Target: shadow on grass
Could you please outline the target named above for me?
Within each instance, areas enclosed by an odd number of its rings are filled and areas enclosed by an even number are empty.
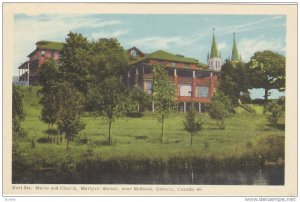
[[[146,136],[136,136],[135,139],[138,140],[145,140],[149,138]]]
[[[285,128],[285,124],[277,124],[276,128],[280,130],[283,130],[284,132]]]
[[[212,127],[208,128],[203,128],[203,131],[208,130],[221,130],[222,131],[226,129],[226,128]]]
[[[266,125],[267,127],[263,129],[263,131],[267,131],[271,130],[275,128],[283,131],[285,130],[285,124],[280,124],[282,123],[278,124],[275,126],[268,124]]]

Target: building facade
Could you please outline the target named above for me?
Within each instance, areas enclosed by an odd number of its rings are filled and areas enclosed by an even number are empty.
[[[62,48],[63,44],[63,43],[48,41],[38,41],[36,44],[36,49],[31,53],[27,56],[29,60],[25,62],[18,67],[19,73],[19,81],[20,85],[38,85],[39,79],[39,73],[41,65],[45,62],[45,60],[49,58],[53,58],[56,61],[58,61],[60,53],[59,53]]]
[[[207,65],[200,62],[193,58],[186,57],[182,55],[174,54],[161,50],[148,54],[143,53],[142,51],[135,47],[133,47],[127,51],[130,62],[130,68],[127,74],[128,80],[131,87],[137,86],[143,89],[148,94],[152,95],[153,91],[153,65],[158,64],[164,65],[168,73],[169,80],[175,85],[176,100],[178,104],[178,111],[186,112],[188,110],[193,107],[199,112],[204,111],[204,104],[210,103],[215,91],[218,86],[220,81],[221,59],[217,47],[215,36],[213,31],[211,50],[208,57]],[[155,111],[155,103],[152,103],[152,111]]]
[[[176,99],[178,106],[178,111],[185,112],[192,107],[196,108],[197,111],[202,112],[204,109],[204,104],[210,103],[216,89],[220,82],[220,72],[222,64],[221,56],[217,48],[217,44],[214,31],[213,30],[211,49],[207,58],[207,64],[203,64],[196,59],[177,54],[170,53],[162,50],[159,50],[149,54],[145,53],[136,47],[133,47],[127,50],[127,54],[130,62],[128,71],[125,80],[130,87],[141,87],[147,94],[152,95],[153,91],[153,65],[158,64],[164,65],[168,74],[169,81],[175,85]],[[52,58],[57,62],[60,56],[60,51],[63,47],[63,43],[47,41],[40,41],[36,43],[36,49],[28,55],[29,59],[18,67],[19,71],[19,80],[22,85],[38,85],[40,68],[46,59]],[[231,61],[236,62],[239,60],[235,39],[235,35],[234,33]],[[155,112],[155,103],[152,103],[151,110]]]
[[[137,48],[133,47],[127,51],[128,53],[128,57],[131,59],[129,71],[127,73],[127,80],[130,87],[136,86],[142,88],[147,94],[152,95],[153,91],[153,66],[156,64],[161,64],[165,66],[170,81],[174,84],[175,88],[176,98],[178,105],[178,111],[186,112],[189,108],[194,107],[200,112],[203,111],[203,104],[210,102],[215,90],[219,83],[219,79],[220,73],[206,65],[199,62],[198,60],[170,53],[160,50],[149,54],[145,54]],[[155,111],[155,103],[152,103],[152,111]]]

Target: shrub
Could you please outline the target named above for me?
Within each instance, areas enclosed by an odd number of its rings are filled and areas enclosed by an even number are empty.
[[[190,132],[190,145],[192,145],[193,136],[197,134],[199,132],[201,132],[203,128],[203,124],[202,120],[197,120],[196,116],[196,112],[193,107],[192,109],[187,112],[185,117],[185,121],[183,122],[184,126],[184,128],[189,134]]]
[[[233,110],[231,101],[230,100],[230,99],[221,92],[216,92],[212,100],[209,111],[209,114],[211,118],[216,120],[217,122],[218,127],[221,129],[225,129],[224,119],[228,117],[230,112]]]
[[[278,121],[281,116],[284,112],[284,105],[278,100],[276,101],[272,101],[267,104],[265,109],[267,118],[270,125],[273,126],[277,126]]]
[[[276,134],[268,134],[270,135],[265,135],[258,138],[256,140],[254,149],[257,154],[265,159],[269,160],[273,160],[275,161],[279,158],[285,159],[284,158],[285,140],[284,136],[283,136]]]

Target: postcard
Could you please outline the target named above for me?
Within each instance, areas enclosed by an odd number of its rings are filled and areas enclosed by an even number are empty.
[[[4,196],[59,196],[63,195],[94,196],[279,196],[294,197],[297,193],[297,4],[200,3],[3,3],[3,192]]]

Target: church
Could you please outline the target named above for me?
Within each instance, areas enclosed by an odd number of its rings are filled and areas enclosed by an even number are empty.
[[[127,50],[127,55],[129,59],[129,68],[126,77],[127,82],[130,87],[141,87],[147,94],[152,95],[153,91],[153,65],[158,64],[164,65],[168,74],[168,78],[175,85],[176,99],[178,106],[178,111],[185,112],[193,106],[198,112],[202,112],[204,109],[204,104],[209,103],[214,94],[215,90],[219,85],[221,76],[220,72],[222,64],[221,54],[218,50],[215,34],[213,29],[211,49],[207,56],[207,64],[202,63],[196,59],[184,56],[185,55],[176,54],[160,50],[150,53],[145,53],[136,47],[133,47]],[[28,55],[29,59],[18,67],[19,71],[19,85],[38,85],[39,75],[39,70],[44,61],[48,58],[52,58],[57,61],[60,56],[60,51],[63,47],[63,43],[47,41],[40,41],[36,43],[36,49]],[[231,61],[239,61],[240,59],[238,53],[234,33]],[[155,111],[155,104],[153,102],[150,110]]]

